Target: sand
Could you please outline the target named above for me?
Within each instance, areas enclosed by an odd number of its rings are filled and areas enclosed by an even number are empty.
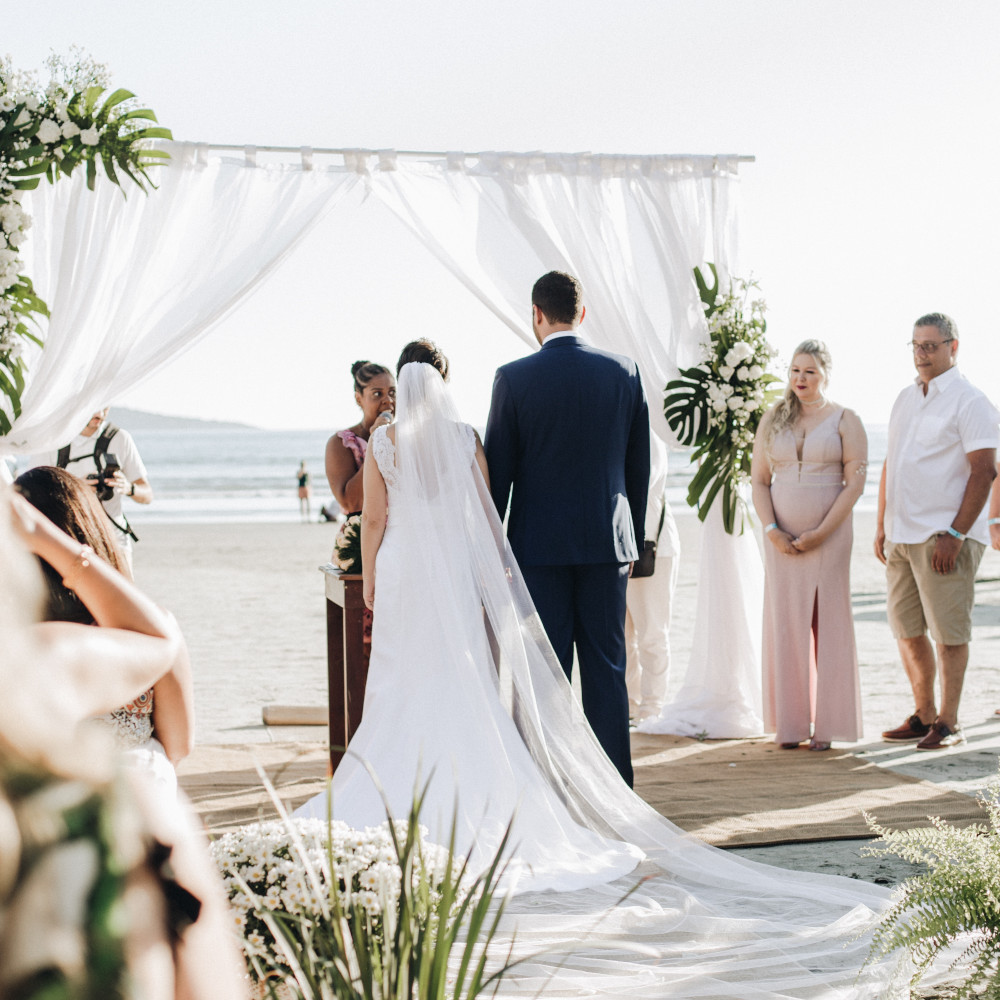
[[[137,582],[178,617],[187,638],[195,671],[196,741],[201,744],[325,738],[325,727],[264,727],[260,711],[267,704],[326,704],[325,606],[320,565],[328,560],[336,529],[331,524],[177,524],[143,524],[135,558]],[[893,769],[972,795],[997,773],[997,753],[1000,748],[1000,677],[1000,553],[988,549],[980,568],[971,657],[963,698],[961,719],[968,744],[933,754],[914,752],[912,746],[888,745],[878,740],[881,730],[900,724],[912,709],[911,695],[886,622],[884,570],[873,555],[874,514],[855,515],[855,546],[852,564],[852,589],[861,673],[865,737],[852,751]],[[742,854],[774,864],[894,882],[909,871],[904,865],[859,859],[859,840],[737,850]],[[701,525],[692,514],[678,512],[682,551],[672,642],[671,694],[681,686],[691,646]]]

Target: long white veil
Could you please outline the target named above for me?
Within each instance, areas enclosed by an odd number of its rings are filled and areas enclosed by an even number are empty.
[[[468,676],[500,693],[538,769],[580,825],[640,848],[646,859],[626,877],[576,891],[527,893],[511,898],[507,913],[517,929],[517,953],[572,947],[571,955],[536,961],[504,985],[502,993],[529,994],[543,986],[557,995],[608,997],[749,998],[886,998],[905,995],[905,969],[882,964],[857,977],[869,946],[863,931],[888,898],[886,891],[864,882],[762,866],[705,845],[658,814],[624,784],[591,732],[543,630],[472,452],[469,428],[461,422],[443,379],[429,364],[407,364],[399,372],[395,459],[400,489],[390,502],[390,522],[404,527],[405,565],[422,569],[401,611],[404,634],[427,635],[428,621],[441,642],[435,656],[468,666]],[[613,940],[628,939],[650,950],[648,955],[600,946]],[[621,896],[641,881],[639,888],[620,906]]]

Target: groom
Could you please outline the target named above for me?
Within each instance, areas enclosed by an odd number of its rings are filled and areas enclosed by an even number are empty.
[[[632,784],[629,738],[624,629],[627,579],[641,549],[649,475],[649,421],[646,401],[634,361],[590,347],[575,332],[585,315],[580,284],[572,275],[551,271],[536,282],[532,291],[533,330],[542,350],[497,369],[484,444],[494,501],[502,519],[514,488],[507,534],[544,628],[566,673],[571,678],[574,644],[579,662],[584,712],[597,738],[625,781]]]

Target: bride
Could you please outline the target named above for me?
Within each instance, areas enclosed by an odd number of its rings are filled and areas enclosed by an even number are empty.
[[[504,888],[512,893],[506,909],[517,957],[546,950],[549,959],[533,958],[502,983],[504,995],[552,993],[606,997],[750,998],[888,998],[907,995],[904,963],[882,963],[858,975],[869,945],[863,933],[889,897],[883,889],[857,881],[754,864],[705,845],[664,819],[627,787],[594,738],[547,639],[506,541],[488,490],[488,474],[478,436],[456,413],[442,375],[447,363],[434,345],[420,341],[403,349],[398,386],[396,424],[373,433],[365,472],[362,541],[365,598],[374,611],[373,643],[362,722],[331,782],[332,814],[358,828],[385,820],[385,808],[374,774],[394,815],[406,815],[417,783],[430,782],[422,817],[436,841],[445,843],[455,814],[459,845],[477,871],[490,861],[513,817]],[[327,816],[326,792],[307,803],[298,814]]]

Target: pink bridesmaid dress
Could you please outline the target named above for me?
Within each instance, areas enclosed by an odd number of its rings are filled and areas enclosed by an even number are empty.
[[[850,591],[850,561],[853,538],[852,518],[850,514],[817,549],[792,556],[783,554],[770,544],[765,544],[765,585],[763,639],[763,702],[765,729],[776,733],[775,743],[794,743],[814,739],[818,741],[857,741],[862,731],[858,667]],[[805,436],[800,460],[793,431],[789,428],[776,435],[768,455],[772,473],[771,496],[777,524],[794,537],[819,525],[843,488],[843,456],[839,425],[844,410],[841,406]]]

